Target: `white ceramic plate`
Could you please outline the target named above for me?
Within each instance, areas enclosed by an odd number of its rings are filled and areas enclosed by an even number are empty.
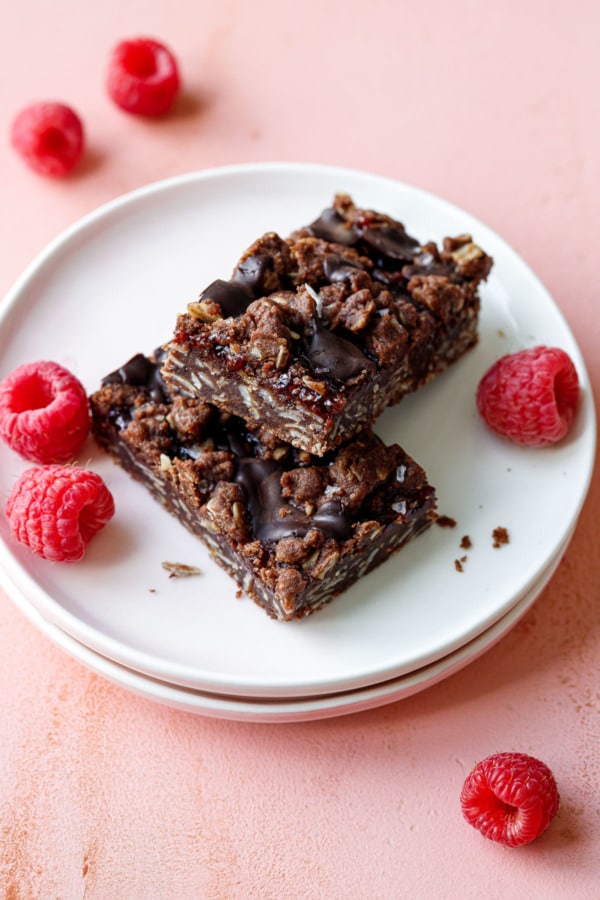
[[[449,655],[501,619],[536,582],[576,522],[589,483],[594,455],[595,429],[593,405],[585,366],[569,328],[545,289],[520,258],[495,233],[456,207],[404,184],[359,172],[311,165],[265,164],[201,172],[147,187],[99,209],[53,243],[24,274],[4,302],[0,322],[0,378],[22,362],[50,357],[72,369],[92,392],[102,377],[136,352],[149,351],[170,336],[176,315],[213,278],[228,275],[242,249],[265,230],[289,231],[315,217],[338,190],[352,193],[358,204],[384,210],[404,221],[408,229],[422,240],[468,231],[497,261],[484,289],[480,344],[444,376],[380,418],[377,429],[385,440],[397,440],[426,468],[439,496],[439,510],[458,521],[455,530],[434,527],[315,616],[289,625],[272,621],[247,599],[237,600],[235,584],[211,562],[202,546],[89,441],[80,459],[104,476],[116,498],[118,515],[90,546],[84,561],[76,565],[48,564],[14,543],[3,516],[0,520],[0,562],[12,582],[27,595],[44,618],[98,654],[150,677],[199,690],[248,697],[287,698],[352,690],[402,676]],[[569,439],[549,450],[526,450],[494,437],[478,419],[473,398],[479,378],[496,357],[517,348],[542,342],[563,347],[574,359],[583,385],[583,403]],[[0,448],[0,493],[4,498],[25,463],[4,446]],[[204,574],[194,579],[169,579],[161,567],[163,559],[198,565]],[[473,544],[461,574],[454,569],[462,535],[469,535]],[[509,529],[510,544],[494,550],[491,534],[498,525]]]
[[[11,585],[5,584],[17,605],[39,630],[75,659],[114,683],[140,696],[180,710],[219,718],[262,723],[285,723],[327,718],[358,712],[400,700],[419,692],[450,676],[477,658],[499,641],[518,621],[532,605],[550,579],[560,560],[568,538],[564,546],[548,566],[536,583],[504,616],[470,642],[439,660],[408,674],[375,685],[339,693],[307,697],[274,699],[250,698],[213,694],[171,684],[148,677],[118,664],[96,653],[44,619],[31,602]]]

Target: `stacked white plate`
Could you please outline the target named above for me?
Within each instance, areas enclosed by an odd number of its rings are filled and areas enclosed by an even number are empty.
[[[0,566],[3,585],[22,611],[50,638],[79,661],[123,687],[178,708],[214,716],[257,721],[289,721],[337,715],[389,702],[423,689],[467,664],[502,637],[533,603],[559,563],[574,528],[589,485],[595,452],[594,408],[585,366],[572,334],[549,294],[520,258],[487,227],[456,207],[404,184],[351,170],[295,164],[267,164],[206,171],[152,185],[101,208],[54,242],[23,275],[3,303],[0,321],[0,378],[23,362],[51,358],[73,370],[91,393],[103,377],[137,352],[148,352],[171,336],[176,315],[215,277],[227,277],[242,249],[267,229],[285,234],[315,218],[338,191],[352,194],[358,205],[389,212],[422,241],[467,232],[496,259],[492,274],[482,289],[481,343],[437,381],[384,414],[375,428],[384,440],[398,442],[423,465],[437,490],[439,511],[457,522],[454,528],[435,526],[315,615],[293,624],[272,621],[247,598],[236,598],[237,586],[211,561],[202,545],[90,441],[79,459],[104,477],[115,497],[118,515],[92,542],[83,561],[73,565],[49,564],[14,542],[4,517],[0,521]],[[492,435],[478,418],[474,395],[481,375],[502,354],[541,343],[563,347],[575,361],[582,387],[582,402],[574,428],[566,440],[549,449],[525,449]],[[26,464],[5,446],[0,448],[0,493],[5,496]],[[200,568],[199,576],[171,579],[162,562],[180,562]],[[493,532],[505,528],[510,541],[494,547]]]

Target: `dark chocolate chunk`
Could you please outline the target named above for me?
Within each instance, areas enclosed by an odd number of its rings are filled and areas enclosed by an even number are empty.
[[[426,250],[414,258],[414,262],[412,265],[403,267],[402,273],[407,280],[414,276],[440,275],[451,278],[456,276],[455,269],[450,262],[444,262],[438,256],[437,258],[430,252]]]
[[[373,224],[360,230],[361,237],[369,246],[374,248],[388,259],[406,261],[413,261],[416,249],[421,246],[416,239],[407,234],[401,225],[394,226],[387,224]]]
[[[346,381],[358,376],[365,370],[374,370],[375,364],[355,345],[326,328],[319,320],[315,319],[312,333],[307,342],[306,352],[312,370],[315,375],[321,375],[341,381]]]
[[[249,295],[253,298],[257,298],[263,294],[264,279],[265,273],[272,268],[273,262],[273,258],[267,254],[253,254],[238,264],[232,275],[232,279],[233,283],[241,288]]]
[[[164,357],[165,353],[162,349],[156,351],[157,361],[153,362],[141,353],[137,354],[121,367],[108,375],[102,381],[102,385],[115,384],[119,383],[139,387],[147,387],[153,400],[158,403],[169,402],[169,394],[160,372],[160,363]]]
[[[341,256],[333,254],[330,254],[325,257],[324,264],[324,274],[328,281],[333,282],[342,282],[348,279],[358,271],[364,271],[363,267],[357,262],[350,261]]]
[[[330,242],[350,246],[357,242],[357,237],[354,231],[338,213],[334,208],[328,208],[323,211],[320,217],[308,226],[309,233],[316,237],[321,238]]]
[[[220,307],[223,313],[224,317],[235,317],[241,315],[245,310],[253,298],[243,287],[230,281],[219,279],[213,281],[200,295],[200,301],[205,300],[211,300],[217,303]]]
[[[249,304],[263,293],[263,283],[265,274],[271,269],[273,261],[272,257],[267,254],[254,254],[239,263],[233,273],[231,280],[227,281],[220,279],[213,281],[200,295],[200,300],[212,300],[219,305],[225,317],[236,317],[244,313]]]

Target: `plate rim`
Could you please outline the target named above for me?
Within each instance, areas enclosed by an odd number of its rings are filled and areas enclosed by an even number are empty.
[[[501,617],[488,628],[449,654],[415,670],[385,681],[331,694],[272,698],[229,696],[164,682],[131,669],[96,652],[45,618],[23,593],[17,591],[17,596],[9,591],[5,580],[2,584],[14,604],[36,628],[65,653],[91,671],[132,694],[174,709],[208,717],[261,724],[285,724],[351,715],[407,699],[443,681],[470,665],[500,642],[532,607],[551,580],[572,538],[572,531],[538,581]]]

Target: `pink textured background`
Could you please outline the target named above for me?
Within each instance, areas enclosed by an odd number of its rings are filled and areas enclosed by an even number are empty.
[[[215,898],[509,898],[598,898],[600,887],[600,670],[598,481],[596,477],[575,536],[558,573],[524,620],[490,652],[455,676],[410,699],[355,716],[291,726],[229,723],[174,711],[135,697],[85,670],[36,631],[0,592],[0,890],[5,898],[78,898],[144,900]],[[431,3],[410,5],[373,0],[365,4],[327,0],[284,1],[108,0],[101,4],[21,0],[5,8],[0,43],[4,74],[0,82],[0,294],[48,241],[95,206],[150,181],[199,168],[255,160],[316,161],[369,169],[438,193],[480,217],[509,241],[547,284],[566,316],[587,360],[596,396],[600,396],[597,239],[600,202],[599,9],[594,0]],[[500,748],[540,755],[555,771],[562,795],[562,809],[547,835],[528,847],[512,852],[485,841],[462,821],[457,799],[464,776],[476,760]],[[118,38],[146,33],[165,39],[179,56],[186,90],[176,112],[164,122],[143,122],[118,113],[103,94],[103,71],[108,50]],[[72,103],[86,120],[90,151],[76,178],[50,183],[29,173],[9,148],[5,135],[13,115],[23,104],[46,96]]]

